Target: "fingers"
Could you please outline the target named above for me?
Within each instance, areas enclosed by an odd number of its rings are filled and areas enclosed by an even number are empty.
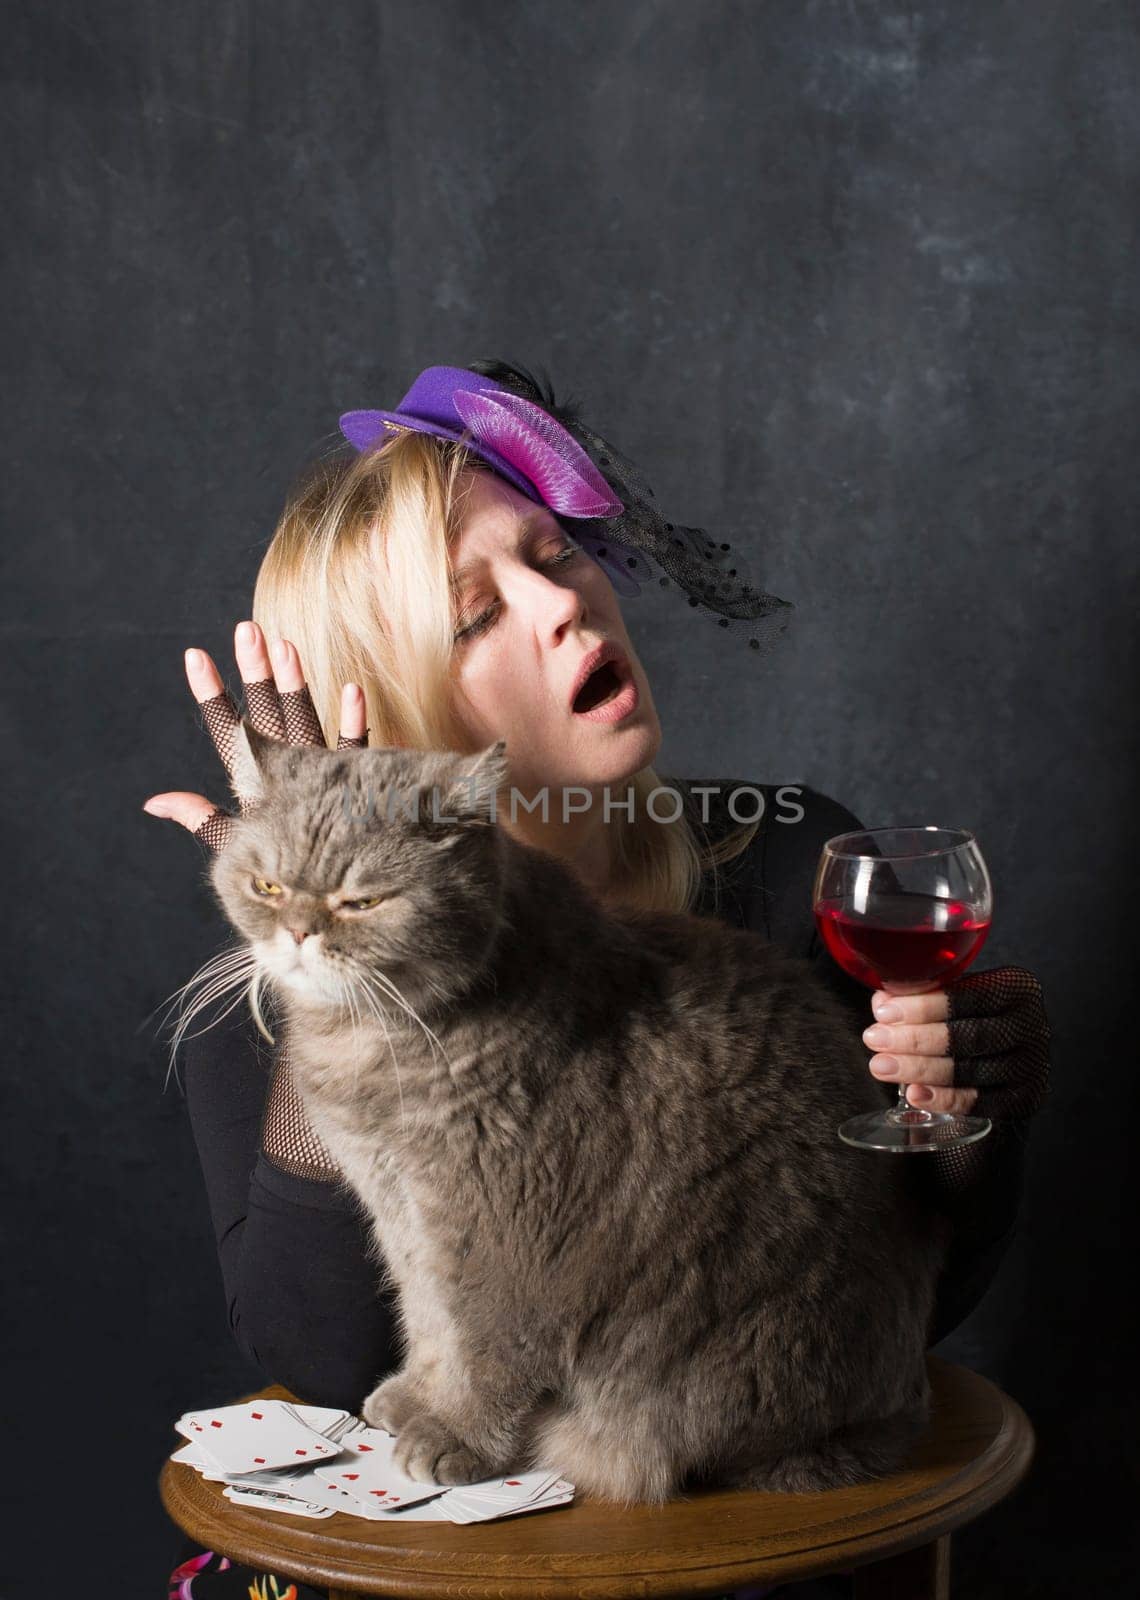
[[[155,816],[175,821],[197,837],[208,849],[215,850],[223,848],[234,820],[231,814],[199,794],[184,792],[168,792],[155,795],[144,802],[142,809]]]
[[[228,777],[233,777],[234,730],[239,720],[238,709],[228,692],[210,656],[204,651],[192,648],[185,651],[184,662],[187,680],[201,712],[203,723],[214,745]]]
[[[1038,1008],[1026,1003],[1019,1004],[1000,1014],[991,1016],[966,1016],[955,1018],[948,1023],[951,1053],[960,1058],[997,1055],[1034,1043],[1043,1033],[1042,1016]]]
[[[223,850],[228,843],[236,820],[232,814],[220,808],[216,808],[194,831],[194,835],[209,852],[217,853]]]
[[[284,742],[325,747],[327,743],[301,667],[299,654],[291,641],[277,641],[270,652],[260,626],[247,619],[235,628],[234,647],[250,722],[260,732]],[[202,714],[202,720],[232,783],[235,734],[241,715],[209,654],[193,647],[185,652],[184,663],[188,683]],[[142,806],[148,813],[178,822],[212,851],[225,847],[235,819],[231,814],[198,793],[168,792],[150,797]],[[368,738],[366,700],[361,686],[349,683],[342,690],[338,749],[366,747]],[[248,802],[239,797],[239,810],[245,814]]]
[[[307,685],[296,646],[286,640],[276,640],[270,649],[259,625],[246,619],[235,628],[234,647],[251,721],[258,731],[291,744],[326,747],[327,742]]]
[[[342,688],[340,714],[340,728],[336,749],[367,747],[368,730],[366,724],[367,715],[365,697],[361,686],[350,682]]]
[[[305,679],[298,650],[290,640],[276,640],[270,648],[259,625],[247,618],[235,627],[234,649],[250,721],[259,732],[291,744],[327,747],[327,740]],[[193,650],[186,653],[186,674],[227,773],[232,775],[233,729],[240,716],[210,657],[203,651]],[[367,743],[366,703],[360,686],[348,683],[342,691],[338,748],[361,747]]]
[[[955,1085],[954,1061],[951,1057],[875,1055],[868,1064],[874,1076],[885,1084],[908,1084],[907,1101],[929,1110],[960,1113],[969,1111],[977,1101],[979,1090]]]
[[[949,985],[908,994],[886,984],[871,996],[876,1023],[864,1032],[864,1041],[875,1053],[868,1067],[881,1082],[907,1084],[907,1102],[932,1110],[961,1114],[973,1110],[984,1093],[984,1114],[1031,1114],[1048,1094],[1048,1042],[1050,1034],[1040,983],[1028,969],[1010,966],[969,973]]]
[[[250,721],[258,731],[288,743],[325,746],[327,742],[303,676],[298,651],[289,641],[276,641],[271,655],[259,625],[247,620],[238,624],[234,637],[234,648]],[[234,732],[241,715],[207,652],[191,648],[185,656],[187,678],[201,710],[204,723],[226,771],[233,778]]]
[[[878,1021],[864,1030],[863,1042],[873,1050],[912,1056],[947,1056],[951,1055],[949,1029],[946,1022],[884,1024]]]
[[[270,654],[287,741],[294,745],[327,746],[327,741],[308,688],[305,682],[297,649],[289,640],[274,641]]]
[[[871,999],[877,1021],[863,1032],[864,1042],[875,1052],[868,1065],[880,1082],[908,1084],[907,1101],[928,1110],[958,1114],[970,1112],[978,1098],[977,1088],[955,1085],[955,1068],[948,1019],[949,1006],[945,990],[940,988],[919,994],[903,995],[877,990]]]
[[[199,794],[184,792],[166,792],[151,796],[143,804],[142,809],[155,816],[176,821],[193,833],[204,822],[209,815],[219,809],[214,802]]]
[[[871,1006],[877,1020],[886,1023],[926,1023],[947,1020],[950,1010],[949,998],[946,989],[941,986],[919,994],[903,995],[880,989],[875,991],[871,998]]]
[[[959,1115],[969,1114],[976,1106],[979,1092],[975,1089],[947,1088],[931,1088],[911,1083],[908,1087],[907,1102],[924,1110]]]
[[[246,619],[237,625],[234,636],[234,651],[243,687],[249,718],[256,731],[284,742],[287,737],[285,723],[278,697],[278,685],[275,681],[265,638],[260,626]]]

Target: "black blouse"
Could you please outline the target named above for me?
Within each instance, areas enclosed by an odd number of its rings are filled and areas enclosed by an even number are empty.
[[[360,1204],[342,1183],[296,1177],[282,1170],[261,1150],[261,1127],[274,1050],[257,1031],[242,1001],[223,1020],[214,1020],[230,1000],[197,1018],[183,1048],[182,1071],[187,1106],[209,1200],[230,1326],[239,1348],[274,1382],[282,1383],[302,1400],[357,1411],[377,1381],[403,1361],[392,1291],[378,1287],[377,1270],[368,1259],[369,1228]],[[803,786],[749,785],[729,780],[674,780],[694,819],[710,839],[756,814],[763,796],[762,827],[741,856],[705,876],[695,912],[747,927],[809,959],[850,1010],[856,1037],[872,1019],[869,990],[847,977],[830,958],[817,935],[811,905],[812,880],[824,840],[860,827],[859,820],[833,799]],[[985,1294],[1011,1241],[1022,1191],[1021,1141],[987,1139],[971,1149],[986,1152],[969,1190],[942,1203],[955,1222],[954,1242],[942,1278],[928,1343],[935,1344],[965,1319]]]

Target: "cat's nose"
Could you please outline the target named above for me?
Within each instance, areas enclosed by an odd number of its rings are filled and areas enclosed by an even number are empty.
[[[310,930],[293,928],[289,928],[288,930],[297,945],[301,945],[307,936]]]

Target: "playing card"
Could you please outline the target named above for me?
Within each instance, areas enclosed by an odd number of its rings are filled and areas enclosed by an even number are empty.
[[[447,1485],[425,1484],[407,1477],[393,1465],[392,1456],[396,1441],[393,1435],[375,1428],[365,1427],[346,1434],[340,1442],[345,1453],[333,1465],[319,1467],[316,1474],[323,1482],[346,1491],[361,1503],[386,1507],[405,1506],[445,1493]]]
[[[536,1470],[458,1487],[464,1496],[492,1503],[515,1506],[542,1495],[558,1482],[559,1475],[556,1471]]]
[[[555,1476],[546,1489],[536,1495],[528,1493],[522,1500],[514,1503],[500,1499],[487,1498],[470,1492],[476,1485],[453,1489],[440,1503],[450,1520],[462,1524],[497,1519],[566,1503],[573,1499],[574,1487],[569,1481]]]
[[[206,1480],[238,1488],[263,1489],[305,1502],[326,1505],[332,1510],[345,1510],[352,1514],[361,1514],[361,1506],[345,1492],[333,1490],[316,1479],[310,1467],[271,1469],[259,1469],[256,1474],[228,1474],[210,1460],[197,1441],[187,1443],[171,1454],[171,1459],[194,1468]]]
[[[195,1444],[226,1473],[254,1471],[331,1460],[339,1455],[341,1447],[304,1423],[289,1406],[280,1401],[267,1400],[186,1413],[175,1425],[176,1429]]]
[[[348,1425],[356,1425],[357,1419],[349,1412],[339,1409],[303,1404],[291,1404],[287,1402],[278,1402],[289,1412],[298,1417],[302,1423],[329,1438],[333,1438]]]
[[[335,1508],[297,1500],[259,1488],[240,1488],[230,1485],[223,1490],[224,1496],[236,1503],[252,1505],[259,1509],[273,1511],[310,1518],[325,1518],[335,1514]]]
[[[572,1502],[574,1495],[574,1487],[566,1480],[561,1480],[565,1485],[565,1489],[556,1494],[552,1492],[541,1499],[515,1508],[500,1515],[510,1516],[522,1514],[536,1509],[547,1508]]]
[[[172,1453],[172,1460],[188,1465],[209,1481],[222,1483],[225,1496],[238,1503],[310,1518],[329,1517],[338,1511],[366,1520],[444,1521],[459,1524],[496,1519],[563,1504],[573,1499],[574,1485],[550,1470],[526,1471],[459,1486],[424,1484],[408,1479],[392,1465],[396,1437],[341,1410],[274,1401],[258,1402],[183,1415],[174,1426],[189,1441]],[[257,1453],[248,1467],[222,1464],[249,1460],[249,1444]]]
[[[440,1513],[436,1513],[435,1508],[440,1502],[438,1498],[413,1502],[406,1507],[402,1504],[394,1505],[378,1500],[374,1504],[358,1500],[345,1491],[319,1481],[315,1469],[306,1476],[303,1492],[305,1497],[355,1517],[376,1522],[401,1518],[411,1521],[422,1520],[451,1520]],[[443,1498],[443,1491],[435,1490],[436,1495]]]

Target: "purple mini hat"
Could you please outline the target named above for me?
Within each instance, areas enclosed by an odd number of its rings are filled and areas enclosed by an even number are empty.
[[[579,444],[547,413],[527,399],[467,369],[433,365],[421,372],[395,411],[358,410],[345,413],[339,420],[342,433],[361,452],[395,431],[411,429],[465,444],[531,499],[572,516],[586,519],[618,515],[624,506]]]
[[[469,368],[431,366],[420,373],[395,410],[353,410],[339,417],[341,434],[360,452],[372,449],[400,431],[419,431],[464,445],[531,500],[548,507],[580,545],[603,567],[619,595],[634,596],[655,572],[662,588],[674,583],[721,628],[746,633],[749,646],[758,650],[786,627],[780,615],[791,606],[748,581],[742,557],[727,543],[716,544],[700,529],[667,523],[652,501],[653,493],[632,463],[582,422],[575,402],[556,403],[548,379],[543,387],[526,369],[501,362],[480,362]],[[582,526],[604,518],[604,530]]]

